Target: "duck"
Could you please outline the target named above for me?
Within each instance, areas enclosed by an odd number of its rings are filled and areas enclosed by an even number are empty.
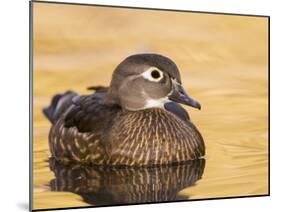
[[[74,163],[108,166],[153,166],[183,163],[187,161],[203,158],[205,154],[205,145],[202,135],[192,122],[188,113],[181,105],[185,105],[201,109],[200,103],[189,96],[182,85],[180,73],[176,64],[168,57],[153,53],[146,53],[132,55],[126,58],[114,69],[109,86],[90,86],[91,94],[82,95],[70,90],[54,95],[49,106],[43,109],[43,113],[51,123],[49,134],[49,147],[52,158],[63,163],[76,162]]]

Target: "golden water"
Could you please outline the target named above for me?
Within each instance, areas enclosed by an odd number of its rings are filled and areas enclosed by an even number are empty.
[[[177,195],[184,199],[195,199],[268,194],[268,101],[267,18],[184,13],[104,8],[51,4],[34,3],[34,131],[33,136],[34,158],[33,171],[34,177],[33,188],[34,200],[33,205],[34,209],[45,208],[70,207],[89,205],[81,196],[72,192],[52,192],[49,183],[56,177],[50,170],[47,160],[50,155],[48,147],[48,132],[51,125],[42,114],[42,108],[48,105],[52,96],[57,93],[70,89],[82,93],[88,93],[85,88],[92,85],[108,85],[114,68],[122,60],[129,55],[142,52],[156,52],[167,56],[174,60],[180,69],[184,86],[191,96],[199,101],[202,106],[201,112],[187,107],[193,121],[203,135],[206,145],[206,163],[202,178],[197,180],[193,186],[178,187]]]

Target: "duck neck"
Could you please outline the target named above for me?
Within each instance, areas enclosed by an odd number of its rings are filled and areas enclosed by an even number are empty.
[[[105,103],[105,104],[112,105],[120,105],[120,102],[117,94],[116,89],[109,88],[106,94],[104,99]]]

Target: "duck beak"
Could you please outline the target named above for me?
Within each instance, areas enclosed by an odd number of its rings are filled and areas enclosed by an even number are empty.
[[[200,103],[190,97],[185,91],[181,84],[177,82],[177,81],[173,79],[172,81],[173,85],[172,91],[168,98],[172,101],[183,104],[196,108],[201,109],[201,107]]]

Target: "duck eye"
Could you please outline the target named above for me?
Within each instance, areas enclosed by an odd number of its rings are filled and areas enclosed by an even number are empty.
[[[157,79],[159,79],[161,75],[160,75],[159,71],[155,70],[154,69],[151,73],[152,78]]]
[[[155,67],[151,67],[145,71],[141,74],[143,78],[152,82],[159,82],[163,77],[164,76],[162,71]]]

